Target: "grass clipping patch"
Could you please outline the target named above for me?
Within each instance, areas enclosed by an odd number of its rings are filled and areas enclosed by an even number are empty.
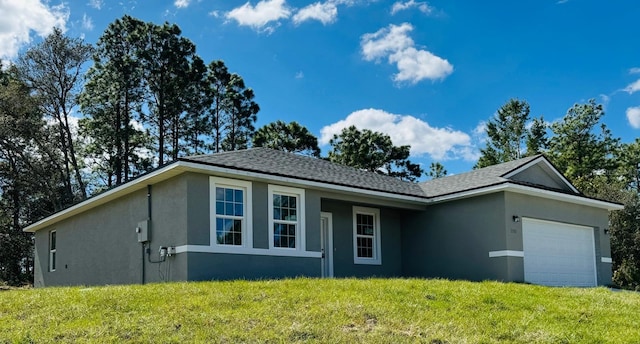
[[[83,288],[79,287],[13,290],[0,293],[0,343],[59,342],[214,342],[228,343],[247,342],[279,342],[458,343],[640,343],[640,294],[628,292],[613,292],[607,289],[552,288],[508,283],[410,279],[314,279],[300,278],[287,280],[172,283],[161,284]]]

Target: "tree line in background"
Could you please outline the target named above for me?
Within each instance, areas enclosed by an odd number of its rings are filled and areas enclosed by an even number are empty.
[[[183,156],[258,147],[267,147],[322,159],[317,138],[299,123],[277,121],[256,129],[258,107],[253,90],[246,86],[242,77],[229,71],[222,60],[206,63],[197,55],[195,45],[182,35],[178,26],[166,23],[159,25],[124,16],[110,24],[94,46],[67,36],[57,29],[40,43],[21,54],[15,64],[0,69],[0,278],[0,282],[18,285],[32,281],[33,236],[21,230],[27,225],[104,190],[118,185]],[[616,283],[629,289],[640,286],[640,218],[639,185],[640,141],[622,145],[602,123],[603,107],[592,101],[572,107],[561,121],[550,125],[541,117],[531,118],[528,102],[512,99],[499,109],[486,126],[487,142],[475,169],[543,152],[586,195],[625,203],[625,210],[612,214],[610,228]],[[395,146],[388,135],[352,126],[333,136],[326,160],[415,182],[426,173],[421,166],[409,161],[410,145]],[[446,176],[448,172],[440,162],[432,162],[426,175],[434,179]]]

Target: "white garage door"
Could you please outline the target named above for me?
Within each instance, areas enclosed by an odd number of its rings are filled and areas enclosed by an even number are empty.
[[[595,251],[593,228],[568,224],[523,218],[522,222],[523,230],[524,272],[526,282],[537,284],[553,286],[596,286]]]

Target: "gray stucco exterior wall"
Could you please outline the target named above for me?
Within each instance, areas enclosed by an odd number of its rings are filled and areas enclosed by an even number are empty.
[[[142,283],[143,250],[135,231],[138,222],[146,220],[148,216],[147,190],[143,189],[60,222],[53,226],[35,233],[36,268],[34,285],[38,286],[124,284]],[[152,214],[150,240],[149,244],[152,260],[158,260],[158,250],[160,246],[172,246],[186,243],[186,233],[185,229],[187,221],[186,200],[186,181],[184,176],[180,176],[152,186]],[[165,280],[185,280],[187,276],[186,271],[186,257],[176,256],[169,258],[172,267],[170,276],[165,276]],[[57,262],[56,271],[48,272],[49,250],[49,234],[50,230],[56,230],[57,241],[56,256]],[[158,273],[158,265],[150,264],[145,254],[145,282],[156,282],[162,280]]]
[[[188,183],[186,200],[183,204],[188,204],[187,210],[188,216],[188,245],[210,245],[210,210],[209,175],[192,173],[186,173],[184,178]],[[251,181],[252,196],[253,248],[268,249],[269,226],[268,211],[269,204],[267,183]],[[305,190],[305,223],[306,251],[320,251],[320,242],[319,226],[320,220],[320,195],[315,190]]]
[[[150,250],[151,261],[159,261],[158,253],[160,246],[177,246],[186,244],[188,236],[187,224],[198,219],[189,219],[187,189],[189,175],[184,174],[160,183],[152,185],[151,200],[152,208],[150,241],[146,245]],[[186,280],[187,276],[186,272],[187,262],[186,257],[176,256],[168,257],[164,263],[150,263],[147,255],[145,271],[145,282],[156,282]]]
[[[147,211],[146,191],[142,190],[125,197],[117,202],[111,202],[59,223],[52,227],[38,231],[35,235],[35,254],[40,264],[36,264],[35,278],[34,282],[35,286],[116,284],[141,283],[141,246],[137,242],[137,236],[134,230],[137,222],[145,220]],[[56,256],[56,271],[48,272],[49,260],[49,234],[50,230],[55,230],[57,239]]]
[[[321,252],[321,235],[320,231],[321,213],[321,195],[318,191],[309,189],[305,191],[306,196],[305,225],[306,231],[305,235],[306,239],[306,250],[310,251]]]
[[[267,249],[269,248],[269,238],[268,225],[269,221],[268,212],[268,184],[256,182],[252,182],[253,196],[252,204],[253,212],[253,247]]]
[[[605,263],[601,261],[602,257],[611,258],[609,235],[604,234],[604,229],[608,227],[608,210],[583,206],[513,193],[506,192],[505,197],[505,209],[507,216],[506,222],[511,230],[508,236],[508,250],[522,250],[522,222],[515,223],[511,220],[511,216],[516,215],[522,218],[531,218],[565,223],[590,227],[594,228],[594,232],[597,278],[598,285],[610,285],[612,281],[612,270],[611,263]],[[518,266],[511,270],[510,280],[524,281],[524,269]],[[514,261],[522,265],[522,259],[520,258]]]
[[[210,241],[209,218],[210,205],[209,202],[209,176],[203,174],[191,173],[186,173],[185,176],[187,183],[187,195],[186,199],[187,205],[187,244],[191,245],[209,243]]]
[[[321,276],[320,258],[298,257],[286,257],[274,255],[218,253],[200,252],[179,253],[176,257],[182,257],[188,261],[187,275],[189,280],[231,279],[240,278],[252,279],[261,278],[277,278],[303,276]],[[186,200],[188,217],[188,245],[195,245],[206,246],[210,245],[211,228],[210,219],[210,176],[205,174],[186,173],[184,178],[188,184]],[[256,181],[251,181],[252,205],[252,220],[253,244],[251,248],[269,250],[268,183]],[[314,190],[305,190],[305,251],[320,252],[320,195]]]
[[[334,277],[369,277],[374,276],[387,277],[402,276],[401,238],[402,234],[401,223],[404,211],[397,209],[376,206],[366,203],[366,198],[362,198],[362,203],[345,202],[333,199],[322,199],[322,211],[331,213],[333,218],[333,253]],[[355,205],[380,209],[380,219],[381,265],[374,265],[354,264],[353,233],[353,212],[352,207]]]
[[[490,279],[520,282],[524,281],[524,258],[511,256],[490,257],[488,253],[496,251],[523,252],[522,221],[514,223],[513,216],[566,223],[594,228],[597,280],[598,285],[607,285],[611,283],[611,264],[602,262],[601,257],[610,257],[610,244],[608,235],[603,234],[608,222],[608,214],[606,210],[509,192],[499,192],[430,206],[425,213],[414,213],[406,218],[403,224],[402,250],[403,258],[403,272],[405,276],[438,277],[457,279],[480,280]]]
[[[509,280],[506,259],[489,258],[488,251],[503,250],[507,240],[505,230],[504,195],[500,192],[431,206],[423,213],[412,213],[403,220],[402,247],[403,275],[414,277],[464,279],[477,281],[486,279]]]
[[[188,279],[193,281],[212,280],[253,279],[286,278],[292,278],[301,276],[316,277],[320,277],[320,258],[286,257],[258,255],[226,254],[214,253],[187,253],[189,263],[188,274]]]

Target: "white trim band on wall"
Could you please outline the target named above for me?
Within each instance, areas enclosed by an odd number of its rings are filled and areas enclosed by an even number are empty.
[[[490,258],[497,257],[524,257],[524,252],[522,251],[508,250],[502,250],[498,251],[491,251],[489,252],[489,256]]]
[[[612,258],[610,257],[601,257],[601,262],[604,263],[612,263]]]
[[[184,245],[176,247],[176,254],[191,252],[196,253],[213,253],[236,254],[253,255],[276,256],[312,258],[322,258],[322,252],[310,251],[289,250],[275,249],[249,248],[245,247],[229,246],[217,245],[218,246],[195,245]]]

